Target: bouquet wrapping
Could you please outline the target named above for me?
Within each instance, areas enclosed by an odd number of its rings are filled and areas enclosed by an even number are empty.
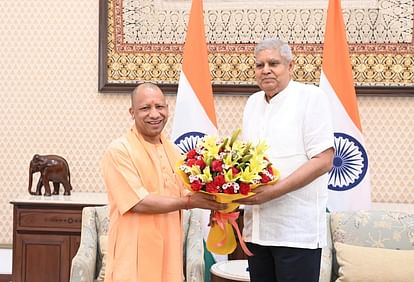
[[[260,142],[254,147],[252,143],[239,141],[237,138],[241,130],[236,130],[231,137],[219,139],[215,136],[204,136],[198,143],[195,148],[186,153],[184,159],[177,164],[176,172],[190,191],[198,191],[215,195],[216,201],[229,204],[226,209],[212,214],[211,228],[208,235],[206,244],[209,251],[219,254],[231,254],[237,246],[234,231],[235,229],[242,249],[248,255],[252,255],[245,245],[236,221],[239,215],[238,209],[239,204],[232,201],[254,195],[254,189],[262,185],[273,184],[278,180],[280,173],[264,155],[268,147],[264,142]]]

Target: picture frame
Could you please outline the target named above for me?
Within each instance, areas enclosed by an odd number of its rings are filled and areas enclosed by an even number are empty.
[[[135,11],[140,10],[139,1],[115,0],[99,0],[99,70],[98,91],[104,93],[111,92],[115,93],[130,92],[142,81],[151,81],[158,84],[165,93],[174,95],[177,91],[179,74],[182,56],[183,42],[155,43],[125,42],[126,33],[123,19],[131,16],[123,14],[124,10],[130,12],[135,9],[126,9],[124,5],[136,4]],[[358,95],[386,95],[409,96],[414,95],[414,75],[411,71],[414,65],[414,24],[411,18],[411,41],[407,42],[385,43],[349,43],[350,53],[356,85],[356,91]],[[212,69],[212,78],[213,94],[249,94],[258,90],[254,80],[254,60],[253,53],[256,42],[236,43],[216,42],[208,42],[210,68]],[[295,57],[295,68],[294,75],[295,79],[302,82],[318,84],[321,66],[323,46],[322,42],[312,43],[294,42],[290,44]],[[141,77],[135,73],[145,73],[141,71],[128,71],[128,66],[134,70],[139,69],[142,64],[150,68],[163,64],[171,74],[163,75],[161,70],[156,70],[155,76],[147,73]],[[350,19],[353,10],[349,9],[345,15]],[[163,0],[154,0],[153,7],[160,4]],[[128,75],[115,77],[112,73],[119,73]],[[188,6],[189,2],[176,0],[171,2],[182,2]],[[320,38],[323,33],[322,28],[318,31]],[[318,9],[319,15],[323,14],[323,9]],[[188,11],[181,14],[188,17]],[[186,32],[181,27],[181,35]],[[324,21],[321,17],[320,24]]]

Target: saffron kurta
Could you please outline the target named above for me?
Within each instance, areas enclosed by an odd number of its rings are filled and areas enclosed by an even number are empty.
[[[110,208],[110,222],[108,242],[107,266],[105,278],[106,282],[117,281],[134,282],[170,282],[183,281],[183,265],[181,216],[180,211],[161,214],[139,214],[131,211],[132,207],[138,203],[150,193],[169,196],[178,197],[184,193],[184,189],[173,172],[174,164],[179,160],[180,156],[174,145],[161,136],[162,144],[153,144],[146,142],[133,125],[126,135],[112,142],[105,153],[103,161],[103,172]]]

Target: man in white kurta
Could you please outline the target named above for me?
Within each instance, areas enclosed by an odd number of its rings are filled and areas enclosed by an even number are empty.
[[[330,119],[326,108],[327,104],[324,95],[319,88],[291,81],[287,88],[271,99],[269,103],[265,102],[263,90],[251,96],[245,108],[245,118],[243,130],[245,138],[254,142],[265,140],[270,147],[267,154],[272,163],[281,173],[281,178],[291,174],[295,170],[314,156],[332,146],[332,133],[330,129]],[[258,206],[249,206],[245,208],[246,227],[244,234],[246,240],[266,245],[275,245],[308,248],[315,248],[326,245],[326,236],[325,211],[328,191],[326,186],[328,174],[324,174],[302,188],[289,193]],[[303,227],[298,231],[298,226]]]
[[[245,106],[243,120],[243,138],[256,144],[259,140],[265,141],[270,147],[267,154],[271,162],[281,173],[281,179],[273,186],[264,186],[256,190],[256,196],[240,201],[245,204],[243,234],[248,246],[255,255],[248,260],[251,273],[251,281],[317,281],[319,274],[320,248],[326,245],[326,214],[328,172],[332,164],[334,136],[327,97],[318,87],[292,81],[293,62],[286,49],[290,50],[286,44],[277,40],[268,40],[256,50],[256,78],[262,90],[250,96]]]

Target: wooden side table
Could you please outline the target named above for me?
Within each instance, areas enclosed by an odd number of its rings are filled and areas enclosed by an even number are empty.
[[[250,281],[248,269],[248,264],[247,260],[243,259],[244,260],[231,260],[227,261],[219,262],[213,265],[210,270],[211,276],[211,282],[233,282],[246,281]]]
[[[107,204],[107,197],[105,193],[73,193],[69,196],[58,195],[49,197],[28,195],[12,201],[13,206],[13,282],[28,282],[32,281],[53,282],[65,282],[69,281],[71,261],[78,249],[80,242],[81,220],[83,206],[97,206]]]

